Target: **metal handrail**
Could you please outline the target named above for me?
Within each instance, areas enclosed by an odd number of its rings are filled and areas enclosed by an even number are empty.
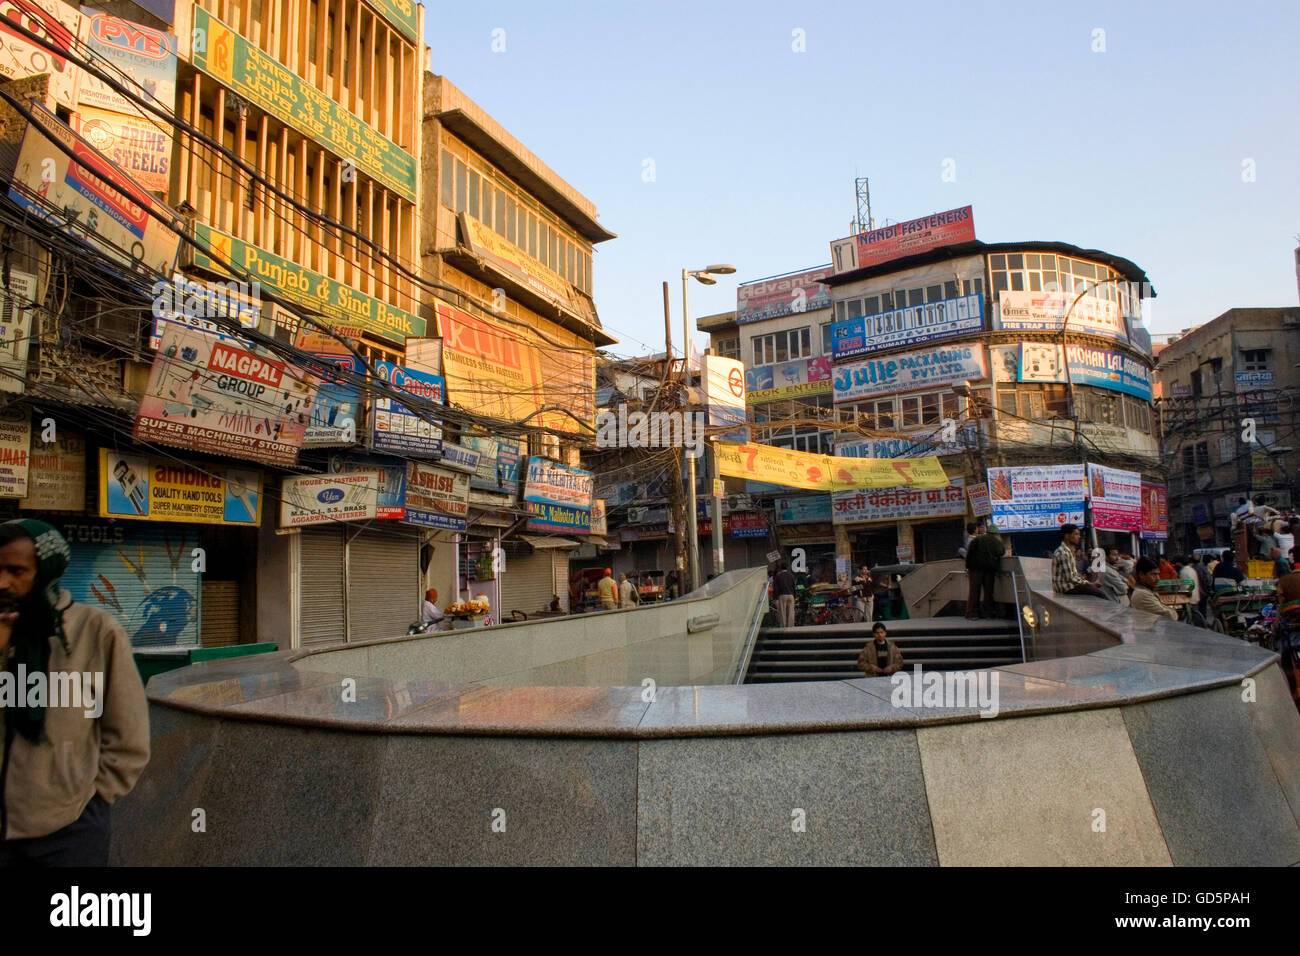
[[[1015,570],[1008,571],[1004,572],[1000,570],[999,573],[1006,573],[1010,575],[1013,588],[1013,595],[1015,599],[1014,610],[1014,615],[1018,629],[1022,654],[1022,663],[1028,663],[1025,645],[1024,626],[1023,615],[1022,615]]]
[[[757,603],[756,612],[751,623],[750,631],[744,647],[734,683],[739,685],[744,683],[756,643],[757,636],[761,628],[761,624],[767,612],[768,606],[768,584],[764,584]]]
[[[950,570],[930,588],[919,597],[915,603],[919,606],[921,602],[927,599],[937,588],[946,583],[949,578],[959,574],[966,576],[970,573],[965,568],[959,571]]]

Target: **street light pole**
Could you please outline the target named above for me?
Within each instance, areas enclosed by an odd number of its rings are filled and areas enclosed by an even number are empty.
[[[687,504],[686,541],[690,586],[692,592],[700,587],[698,553],[697,505],[695,460],[683,446],[682,452],[687,472]],[[683,416],[691,414],[690,393],[690,337],[688,291],[690,270],[682,269],[683,310]]]

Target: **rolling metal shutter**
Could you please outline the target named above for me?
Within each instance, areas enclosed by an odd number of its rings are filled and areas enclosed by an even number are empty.
[[[418,532],[391,522],[349,533],[347,590],[348,638],[350,642],[405,635],[410,624],[419,618],[421,599]]]
[[[239,583],[235,581],[203,581],[201,587],[201,644],[205,647],[239,645]]]
[[[566,550],[555,550],[551,552],[553,564],[553,594],[560,596],[560,608],[567,613],[570,609],[569,584],[569,559],[571,552]],[[550,595],[544,606],[550,608]]]
[[[340,642],[345,639],[344,618],[344,546],[343,529],[339,527],[304,528],[300,531],[298,581],[299,605],[299,646],[304,647]]]
[[[552,595],[555,591],[554,550],[536,550],[530,554],[507,557],[506,570],[501,580],[502,607],[494,615],[494,620],[509,621],[512,610],[519,610],[531,615],[535,612],[549,607]],[[567,566],[567,551],[559,556]],[[567,593],[567,584],[562,593]]]

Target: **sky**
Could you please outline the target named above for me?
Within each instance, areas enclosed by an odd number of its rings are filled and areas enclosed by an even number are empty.
[[[1201,324],[1231,307],[1298,305],[1294,250],[1300,230],[1300,77],[1295,68],[1300,9],[1297,2],[898,3],[573,0],[425,5],[425,32],[434,72],[446,76],[598,208],[600,223],[619,237],[597,246],[592,269],[597,310],[623,356],[663,349],[662,281],[669,280],[674,342],[681,348],[681,269],[731,262],[739,270],[711,287],[691,283],[691,317],[734,310],[736,284],[830,262],[829,241],[853,234],[855,176],[868,176],[876,225],[972,204],[977,238],[988,242],[1059,240],[1129,258],[1145,270],[1157,294],[1146,315],[1153,336]]]

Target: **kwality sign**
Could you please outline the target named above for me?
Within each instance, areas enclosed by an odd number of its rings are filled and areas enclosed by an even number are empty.
[[[832,270],[835,274],[881,264],[892,260],[946,246],[975,239],[972,208],[970,205],[891,225],[831,242]]]
[[[737,289],[737,324],[744,324],[828,308],[832,305],[830,291],[823,281],[831,272],[831,267],[827,265],[803,271],[740,284]]]

